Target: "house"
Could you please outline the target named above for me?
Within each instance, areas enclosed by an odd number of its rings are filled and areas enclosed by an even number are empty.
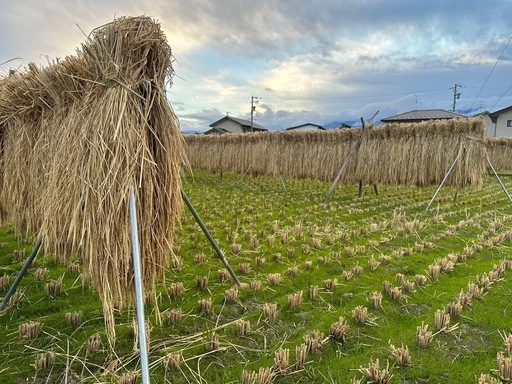
[[[307,124],[304,124],[292,127],[285,129],[288,131],[301,131],[320,130],[325,130],[325,128],[319,125],[310,123],[305,123]]]
[[[485,111],[477,116],[482,116],[486,124],[486,137],[512,137],[512,106],[510,106],[494,112]]]
[[[381,122],[385,123],[389,123],[393,122],[398,123],[408,123],[425,121],[430,120],[452,119],[455,118],[465,118],[466,116],[462,115],[452,112],[441,109],[431,109],[429,110],[415,110],[396,115],[381,119]]]
[[[205,134],[214,134],[237,133],[260,132],[268,131],[267,129],[260,125],[253,122],[251,128],[251,121],[233,117],[229,116],[226,116],[211,124],[210,125],[211,129],[205,132]]]

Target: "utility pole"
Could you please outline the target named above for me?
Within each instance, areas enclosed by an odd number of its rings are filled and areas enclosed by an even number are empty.
[[[256,107],[257,106],[253,105],[258,103],[258,97],[251,96],[251,132],[253,132],[253,126],[254,112]]]
[[[418,103],[420,96],[418,95],[414,95],[415,99],[415,108],[417,111],[418,107]]]
[[[449,88],[454,90],[453,101],[452,112],[455,112],[456,106],[456,100],[460,99],[460,93],[457,92],[457,88],[462,86],[458,84],[455,84],[453,88]]]

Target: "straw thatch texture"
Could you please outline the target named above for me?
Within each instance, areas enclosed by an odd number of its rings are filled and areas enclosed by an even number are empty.
[[[376,183],[426,186],[439,184],[456,158],[459,159],[445,184],[457,187],[480,186],[485,168],[483,136],[484,132],[484,123],[481,118],[475,119],[456,119],[440,121],[430,121],[412,124],[392,124],[371,128],[365,133],[357,159],[355,178],[366,183]]]
[[[512,138],[508,137],[503,137],[501,138],[486,138],[485,140],[487,152],[490,160],[493,167],[496,171],[505,172],[512,172]]]
[[[133,298],[133,276],[128,205],[130,187],[135,186],[144,283],[151,291],[157,280],[164,281],[164,269],[170,258],[176,219],[182,208],[180,167],[184,159],[183,143],[178,121],[166,98],[165,87],[172,75],[171,50],[158,24],[146,17],[119,18],[92,32],[75,57],[68,57],[43,69],[30,65],[28,72],[3,79],[0,83],[0,118],[2,151],[0,158],[1,203],[22,233],[28,232],[43,236],[43,243],[47,251],[52,251],[59,260],[67,261],[78,255],[83,259],[83,280],[97,289],[103,302],[105,318],[109,331],[113,332],[113,309],[122,307]]]
[[[357,182],[424,186],[440,184],[453,161],[458,157],[458,161],[446,183],[458,187],[480,185],[485,165],[483,140],[484,122],[481,118],[426,122],[413,124],[394,124],[367,127],[364,132],[359,149],[339,181],[344,184]],[[219,173],[228,171],[242,173],[252,164],[251,173],[298,178],[311,178],[323,181],[332,181],[350,152],[351,147],[361,134],[361,129],[337,129],[339,130],[293,132],[283,131],[243,134],[207,135],[186,136],[186,149],[191,167]]]

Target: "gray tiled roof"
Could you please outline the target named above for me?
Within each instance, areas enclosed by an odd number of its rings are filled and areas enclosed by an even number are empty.
[[[389,122],[412,121],[417,121],[439,119],[447,119],[467,117],[462,115],[452,112],[440,109],[431,109],[429,110],[415,110],[392,116],[380,119],[383,122]]]
[[[227,120],[231,120],[234,121],[239,124],[243,127],[248,127],[252,126],[250,120],[247,120],[230,116],[226,116],[222,118],[211,124],[210,123],[210,127],[215,128],[218,124]],[[267,131],[267,129],[260,125],[254,122],[253,123],[253,128],[261,130]]]
[[[511,106],[504,108],[489,114],[492,118],[496,118],[497,117],[501,114],[509,111],[512,110],[512,106]]]
[[[300,128],[306,126],[311,125],[309,126],[315,127],[320,130],[326,130],[321,125],[310,123],[307,123],[303,124],[295,126],[288,128],[285,129],[288,130],[292,130]]]
[[[240,119],[241,118],[236,118],[229,116],[229,120],[230,119],[239,123],[240,125],[250,127],[251,125],[251,124],[250,120]],[[253,121],[253,127],[265,130],[267,129],[265,128],[259,124],[258,124]]]

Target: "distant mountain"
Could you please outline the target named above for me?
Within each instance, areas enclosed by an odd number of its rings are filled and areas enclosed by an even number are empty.
[[[478,109],[469,109],[465,110],[459,110],[455,112],[465,116],[471,117],[476,115],[482,111]]]
[[[184,134],[189,134],[191,135],[195,134],[200,133],[200,132],[192,130],[182,130],[181,133]]]

